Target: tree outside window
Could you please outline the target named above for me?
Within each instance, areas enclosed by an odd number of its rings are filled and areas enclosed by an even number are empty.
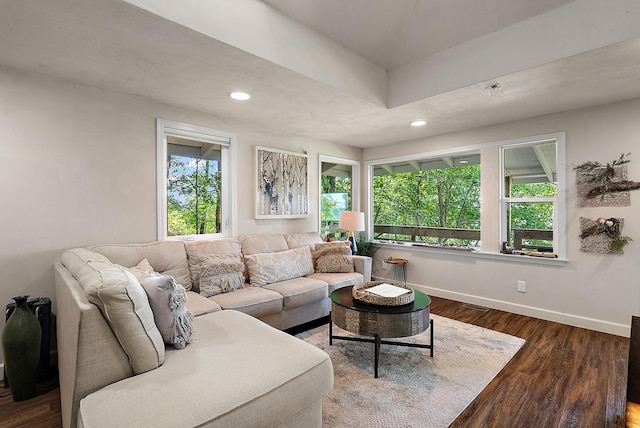
[[[204,159],[199,157],[177,156],[169,155],[167,184],[168,236],[208,234],[213,234],[221,232],[221,207],[222,209],[220,162],[215,159]],[[219,158],[220,149],[215,151]]]
[[[451,157],[384,164],[374,166],[373,191],[373,206],[374,238],[448,245],[478,246],[480,237],[480,158],[478,154]]]

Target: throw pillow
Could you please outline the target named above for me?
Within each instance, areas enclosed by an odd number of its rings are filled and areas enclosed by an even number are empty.
[[[304,276],[312,274],[314,271],[310,248],[307,246],[289,250],[269,253],[262,253],[249,255],[245,256],[245,261],[248,269],[251,286],[261,286]]]
[[[331,253],[336,254],[340,254],[351,255],[351,245],[350,241],[333,241],[329,242],[316,243],[315,247],[316,249],[315,255],[317,259],[321,255]]]
[[[316,244],[315,260],[316,272],[327,273],[343,273],[354,272],[354,268],[353,259],[351,255],[350,241],[335,241],[333,242]]]
[[[194,291],[199,292],[199,288],[200,278],[199,279],[200,266],[198,256],[202,254],[231,255],[242,257],[242,246],[239,240],[234,238],[221,238],[223,239],[201,240],[190,241],[184,243],[185,249],[187,254],[189,267]]]
[[[127,269],[135,276],[140,282],[145,275],[156,273],[154,269],[150,264],[146,258],[141,261],[135,266],[128,268]]]
[[[172,276],[163,275],[153,272],[145,274],[142,278],[140,282],[147,294],[153,313],[155,322],[163,338],[165,343],[172,345],[177,349],[183,349],[187,344],[192,342],[192,328],[193,316],[191,312],[186,309],[187,293],[184,287],[176,282]]]
[[[98,306],[128,357],[134,374],[139,374],[157,368],[163,363],[165,348],[162,337],[155,324],[152,310],[145,291],[133,275],[127,270],[110,262],[104,257],[85,249],[67,250],[62,256],[61,261],[78,281],[90,302]]]
[[[327,254],[318,258],[316,262],[316,272],[323,273],[347,273],[354,272],[354,263],[351,255]]]
[[[232,255],[207,254],[209,255],[198,254],[199,274],[199,291],[201,295],[208,297],[227,292],[236,290],[244,287],[244,264],[240,256]]]

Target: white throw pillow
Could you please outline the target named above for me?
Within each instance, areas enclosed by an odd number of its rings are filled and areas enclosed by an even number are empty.
[[[245,278],[243,274],[245,266],[240,256],[232,255],[206,254],[198,254],[199,274],[199,289],[200,294],[206,297],[210,297],[219,294],[236,290],[244,287]]]
[[[192,330],[193,316],[191,312],[186,309],[187,294],[185,289],[182,285],[178,284],[172,276],[162,275],[155,273],[148,273],[142,277],[140,283],[146,292],[150,302],[156,324],[163,338],[165,343],[172,345],[177,349],[182,349],[193,340]]]
[[[279,252],[254,254],[245,256],[245,262],[247,266],[251,285],[256,286],[261,286],[312,274],[314,271],[310,248],[307,246]]]

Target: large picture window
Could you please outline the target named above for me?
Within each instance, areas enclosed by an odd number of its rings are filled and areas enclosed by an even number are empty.
[[[373,167],[373,208],[374,238],[383,240],[406,241],[430,244],[478,247],[480,239],[480,178],[481,170],[479,153],[465,153],[450,156],[402,161],[378,164]]]
[[[231,162],[230,152],[234,138],[232,134],[221,131],[168,121],[158,120],[158,239],[207,235],[231,235],[233,204],[232,180],[229,173]]]

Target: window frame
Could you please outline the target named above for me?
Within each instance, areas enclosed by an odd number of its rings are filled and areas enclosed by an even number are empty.
[[[560,193],[566,193],[566,184],[564,170],[561,166],[565,164],[565,133],[556,133],[539,136],[502,142],[499,146],[500,160],[499,164],[500,174],[500,242],[509,242],[508,205],[512,203],[534,203],[551,202],[553,206],[553,245],[554,253],[563,260],[566,256],[566,223],[565,219],[566,205]],[[555,139],[556,163],[556,197],[528,197],[522,198],[505,196],[506,190],[504,177],[505,171],[505,150],[510,148],[535,145],[551,141]]]
[[[469,156],[481,154],[481,145],[477,146],[469,146],[431,152],[426,152],[389,158],[378,159],[374,161],[370,161],[366,162],[367,179],[367,190],[366,192],[368,212],[365,218],[366,228],[368,232],[368,239],[384,244],[395,245],[385,241],[374,240],[373,204],[374,203],[373,190],[374,170],[375,166],[399,162],[422,161],[432,159],[437,159],[452,156]],[[481,194],[480,198],[482,201],[482,159],[480,163],[481,169]]]
[[[337,157],[323,154],[318,154],[318,205],[319,209],[318,220],[318,229],[319,233],[322,233],[322,214],[321,210],[322,204],[322,166],[323,162],[351,166],[351,209],[354,211],[360,211],[360,172],[361,162],[357,160]]]
[[[156,122],[156,161],[157,219],[157,240],[191,240],[225,236],[234,236],[236,229],[236,203],[235,154],[237,147],[237,139],[234,133],[183,123],[166,120],[158,118]],[[220,233],[214,234],[202,234],[168,236],[167,225],[167,187],[168,183],[167,176],[167,137],[176,137],[201,142],[217,144],[222,146],[221,154],[222,206],[222,229]]]
[[[453,148],[371,160],[365,162],[366,179],[365,202],[368,211],[365,220],[369,239],[373,239],[373,172],[374,166],[383,164],[473,153],[481,152],[481,247],[479,251],[453,251],[434,248],[422,247],[379,241],[381,245],[404,248],[408,251],[447,253],[454,256],[496,259],[521,263],[546,264],[566,264],[567,239],[566,204],[567,185],[566,178],[566,133],[562,131],[551,133]],[[502,156],[502,147],[520,144],[530,144],[556,139],[557,190],[557,208],[554,213],[554,244],[558,258],[525,257],[500,253],[504,227],[503,210],[504,180],[500,179],[503,173]],[[489,223],[485,216],[488,213],[496,213]],[[537,198],[535,202],[544,202]]]

